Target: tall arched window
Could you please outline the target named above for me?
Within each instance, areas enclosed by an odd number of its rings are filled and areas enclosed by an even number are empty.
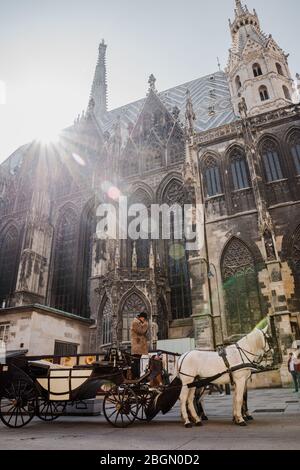
[[[206,197],[213,197],[219,195],[223,193],[222,188],[219,166],[215,158],[210,157],[205,160],[204,166],[204,173],[206,193]]]
[[[300,175],[300,133],[294,133],[289,142],[292,156],[294,163],[297,176]]]
[[[287,100],[291,101],[291,96],[289,91],[287,87],[285,86],[283,86],[283,91],[284,95]]]
[[[96,231],[96,220],[94,216],[94,211],[90,210],[88,213],[84,213],[82,218],[81,225],[81,235],[83,238],[83,248],[81,253],[79,253],[79,256],[82,256],[83,265],[82,276],[79,280],[80,284],[78,287],[82,293],[81,300],[81,304],[80,315],[86,317],[90,317],[90,288],[89,283],[92,272],[92,265],[93,243],[93,238]]]
[[[169,283],[171,291],[171,309],[173,319],[178,319],[190,317],[191,313],[191,301],[190,282],[188,262],[188,255],[185,249],[184,231],[182,227],[179,227],[180,221],[175,220],[174,214],[171,213],[170,226],[170,239],[166,241],[165,249],[167,253],[168,273]],[[164,192],[162,201],[172,207],[176,204],[183,206],[184,200],[183,184],[179,180],[174,180],[169,183]],[[180,230],[181,235],[178,234]]]
[[[260,98],[262,102],[269,100],[269,93],[267,87],[264,85],[259,88],[259,90]]]
[[[257,77],[262,75],[262,70],[260,64],[256,63],[252,66],[253,70],[254,77]]]
[[[232,154],[230,158],[230,162],[231,172],[233,187],[235,191],[245,189],[250,187],[250,179],[249,175],[248,166],[245,157],[240,150],[235,150]]]
[[[226,247],[222,257],[221,267],[225,301],[227,324],[229,336],[245,334],[250,332],[263,316],[262,299],[259,289],[258,280],[257,269],[253,255],[245,244],[241,241],[237,239],[232,239]]]
[[[276,66],[277,72],[278,74],[283,76],[284,75],[283,70],[281,64],[277,63],[276,62]]]
[[[55,308],[71,313],[79,315],[80,313],[77,308],[76,270],[77,256],[77,242],[78,224],[79,226],[78,218],[72,210],[67,210],[61,217],[58,225],[55,250],[54,261],[53,286],[53,304]]]
[[[142,231],[147,229],[147,221],[149,216],[149,212],[151,204],[151,198],[149,194],[143,189],[139,189],[129,198],[129,207],[136,204],[141,204],[145,207],[145,212],[140,214],[141,218],[145,222],[137,226],[137,230],[140,236],[135,242],[136,251],[137,257],[137,268],[140,269],[149,268],[149,260],[151,237],[150,230],[150,226],[148,227],[149,233]],[[132,258],[134,241],[128,237],[127,244],[127,267],[131,267],[132,263]],[[136,217],[129,217],[128,224],[132,221]]]
[[[295,231],[292,238],[290,245],[289,258],[291,265],[292,270],[295,284],[295,293],[292,300],[295,309],[299,312],[300,302],[300,224]]]
[[[10,296],[13,294],[15,287],[19,257],[19,236],[18,231],[13,225],[5,231],[6,232],[1,234],[0,239],[0,306],[5,302],[7,307]]]
[[[122,317],[122,342],[130,342],[131,338],[131,326],[132,322],[138,313],[143,312],[147,312],[149,316],[150,312],[147,311],[146,305],[141,296],[134,292],[126,299],[126,300],[123,306],[122,313],[121,311]]]
[[[271,140],[264,141],[262,148],[262,155],[265,172],[266,180],[269,183],[283,179],[283,174],[281,165],[280,160],[278,148],[275,142]]]
[[[157,301],[157,314],[158,334],[158,340],[164,340],[168,338],[168,320],[167,311],[165,307],[165,304],[163,300],[159,298]]]
[[[112,307],[111,303],[109,299],[106,299],[103,309],[102,313],[101,324],[101,345],[105,345],[113,343],[112,342]]]

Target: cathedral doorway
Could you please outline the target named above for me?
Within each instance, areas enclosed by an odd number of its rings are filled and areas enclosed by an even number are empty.
[[[119,332],[121,339],[122,343],[129,343],[131,340],[131,326],[132,322],[138,313],[143,312],[147,312],[149,318],[150,314],[147,308],[146,303],[142,297],[142,296],[135,292],[132,292],[126,299],[121,310],[121,314],[120,319],[122,326],[121,332]]]

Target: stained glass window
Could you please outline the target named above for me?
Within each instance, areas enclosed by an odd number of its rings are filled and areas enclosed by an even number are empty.
[[[1,306],[4,302],[8,302],[10,297],[14,290],[16,281],[17,271],[19,256],[19,237],[17,229],[14,227],[10,227],[3,236],[3,238],[0,244],[0,302]]]
[[[257,270],[253,255],[244,243],[237,239],[233,239],[228,245],[222,259],[222,263],[221,267],[222,271],[223,286],[225,295],[225,300],[227,323],[229,336],[248,333],[252,330],[262,317],[262,299],[259,291]]]
[[[76,272],[77,250],[78,219],[75,213],[71,211],[66,211],[62,216],[58,228],[55,252],[54,275],[53,287],[54,303],[55,308],[71,313],[80,314],[76,307],[76,299],[77,295],[76,284]]]

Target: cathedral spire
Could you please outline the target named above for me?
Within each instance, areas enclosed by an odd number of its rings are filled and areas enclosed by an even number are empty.
[[[287,56],[271,35],[265,34],[260,25],[259,18],[255,10],[251,11],[239,0],[235,0],[235,16],[233,22],[229,22],[232,39],[232,44],[230,49],[228,66],[226,70],[230,88],[233,105],[237,116],[241,111],[244,117],[246,112],[249,116],[286,106],[292,104],[293,94],[293,82],[288,65]]]
[[[244,13],[244,9],[242,5],[241,0],[235,0],[236,6],[236,14],[237,16],[245,14]]]
[[[97,63],[93,82],[90,96],[89,103],[93,100],[94,102],[94,112],[96,117],[100,118],[104,115],[107,110],[107,87],[106,64],[106,54],[107,46],[105,43],[104,38],[99,46],[99,50],[98,59]]]

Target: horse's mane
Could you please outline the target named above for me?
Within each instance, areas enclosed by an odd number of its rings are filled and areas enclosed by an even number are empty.
[[[256,351],[261,351],[263,348],[263,333],[260,329],[256,328],[254,328],[251,332],[240,340],[239,340],[237,344],[242,348],[248,349],[246,348],[250,346],[251,351],[250,352]]]

